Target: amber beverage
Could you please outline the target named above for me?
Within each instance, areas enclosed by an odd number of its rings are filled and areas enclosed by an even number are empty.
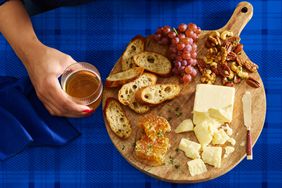
[[[74,101],[80,104],[86,105],[93,109],[94,110],[98,107],[101,101],[101,96],[103,88],[99,72],[98,71],[93,65],[86,63],[76,63],[71,65],[64,71],[64,72],[61,79],[61,84],[64,91],[70,96],[71,96]]]

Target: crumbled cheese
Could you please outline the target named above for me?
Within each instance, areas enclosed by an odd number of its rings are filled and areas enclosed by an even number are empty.
[[[193,176],[198,175],[203,173],[206,172],[207,172],[207,170],[206,166],[202,160],[200,159],[196,159],[192,160],[187,162],[187,163],[189,171],[192,177]]]
[[[229,138],[228,140],[229,144],[230,142],[232,146],[233,144],[233,147],[236,143],[236,140],[233,138]]]
[[[193,123],[191,119],[186,119],[182,121],[175,130],[175,133],[180,133],[185,132],[192,131],[194,127]]]
[[[201,147],[201,145],[197,143],[184,138],[182,138],[179,145],[179,149],[183,151],[184,151],[185,155],[188,157],[193,159],[200,158],[200,154],[199,154]]]
[[[213,166],[217,168],[220,168],[221,167],[221,163],[222,149],[221,147],[217,147],[207,146],[208,147],[204,147],[203,150],[202,154],[202,158],[204,162]]]
[[[213,144],[215,145],[218,144],[222,145],[223,144],[230,138],[223,129],[221,129],[213,135],[212,145]]]
[[[234,152],[235,148],[234,150],[234,147],[230,146],[226,146],[225,149],[225,153],[223,157],[226,158],[233,152]]]

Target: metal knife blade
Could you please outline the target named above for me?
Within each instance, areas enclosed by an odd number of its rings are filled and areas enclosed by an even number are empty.
[[[243,106],[244,123],[244,125],[248,128],[246,129],[250,130],[252,122],[251,107],[252,103],[251,105],[251,93],[247,91],[246,91],[242,98]]]

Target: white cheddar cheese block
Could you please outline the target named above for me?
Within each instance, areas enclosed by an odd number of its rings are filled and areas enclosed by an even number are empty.
[[[184,138],[182,138],[179,145],[179,149],[183,151],[184,151],[185,155],[190,158],[195,159],[200,158],[200,154],[199,154],[201,147],[201,145],[197,143]]]
[[[215,119],[221,123],[227,122],[231,122],[232,120],[233,109],[234,103],[235,93],[235,89],[236,88],[223,86],[206,84],[198,84],[196,87],[196,91],[194,104],[193,115],[193,121],[196,125],[197,124],[205,119],[206,116]]]
[[[235,148],[231,146],[227,146],[223,149],[225,149],[225,152],[223,158],[227,158],[230,154],[234,152],[235,149],[233,149]]]
[[[215,133],[214,133],[213,137],[212,142],[213,145],[220,144],[220,145],[225,144],[225,142],[229,140],[230,137],[229,137],[223,129],[220,129],[220,130]]]
[[[234,146],[236,144],[236,140],[233,138],[229,138],[228,141],[230,144]]]
[[[207,170],[206,166],[202,160],[200,159],[195,159],[193,160],[187,162],[187,163],[189,171],[192,177],[193,176],[197,175],[207,172]]]
[[[221,167],[221,163],[222,149],[221,147],[217,147],[207,146],[208,147],[204,147],[203,150],[202,154],[202,158],[204,162],[213,166],[217,168],[220,168]]]
[[[192,131],[194,127],[193,123],[191,119],[186,119],[182,121],[175,130],[175,133],[180,133],[185,132]]]

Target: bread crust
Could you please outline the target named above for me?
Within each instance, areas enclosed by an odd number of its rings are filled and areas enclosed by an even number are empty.
[[[114,81],[109,79],[110,76],[113,76],[111,75],[106,79],[105,83],[105,87],[111,88],[114,87],[118,87],[134,80],[139,77],[139,76],[143,74],[144,70],[144,68],[140,67],[134,67],[136,68],[131,68],[135,70],[135,76],[134,74],[131,78],[116,80]],[[116,73],[114,74],[124,73],[126,74],[130,69],[128,69],[128,70]]]
[[[141,104],[142,104],[150,106],[155,106],[169,100],[171,100],[178,96],[179,96],[181,89],[181,87],[179,85],[175,84],[157,84],[155,85],[144,87],[136,91],[138,92],[135,93],[135,97],[136,101],[140,103]],[[179,90],[176,95],[170,97],[165,99],[165,100],[154,103],[147,102],[143,97],[143,93],[146,88],[159,86],[160,85],[166,86],[170,85],[174,85],[177,86]]]
[[[109,97],[108,99],[107,97],[105,104],[103,112],[104,112],[104,116],[106,117],[107,124],[109,125],[111,129],[119,138],[123,139],[127,139],[131,134],[132,130],[130,122],[123,108],[122,107],[122,106],[118,100],[113,97]],[[113,126],[110,121],[108,116],[107,115],[107,111],[110,106],[111,101],[112,102],[115,102],[118,106],[126,119],[127,119],[129,128],[129,132],[124,134],[125,133],[120,132],[120,134],[118,131],[114,130]]]
[[[126,51],[127,53],[128,48],[131,43],[135,42],[135,40],[141,40],[142,44],[143,42],[142,49],[143,47],[142,52],[145,50],[145,43],[146,39],[141,35],[136,35],[128,44],[126,48],[122,54],[120,59],[119,63],[121,63],[122,70],[124,71],[130,68],[130,67],[127,66],[125,60],[125,56],[124,58]]]

